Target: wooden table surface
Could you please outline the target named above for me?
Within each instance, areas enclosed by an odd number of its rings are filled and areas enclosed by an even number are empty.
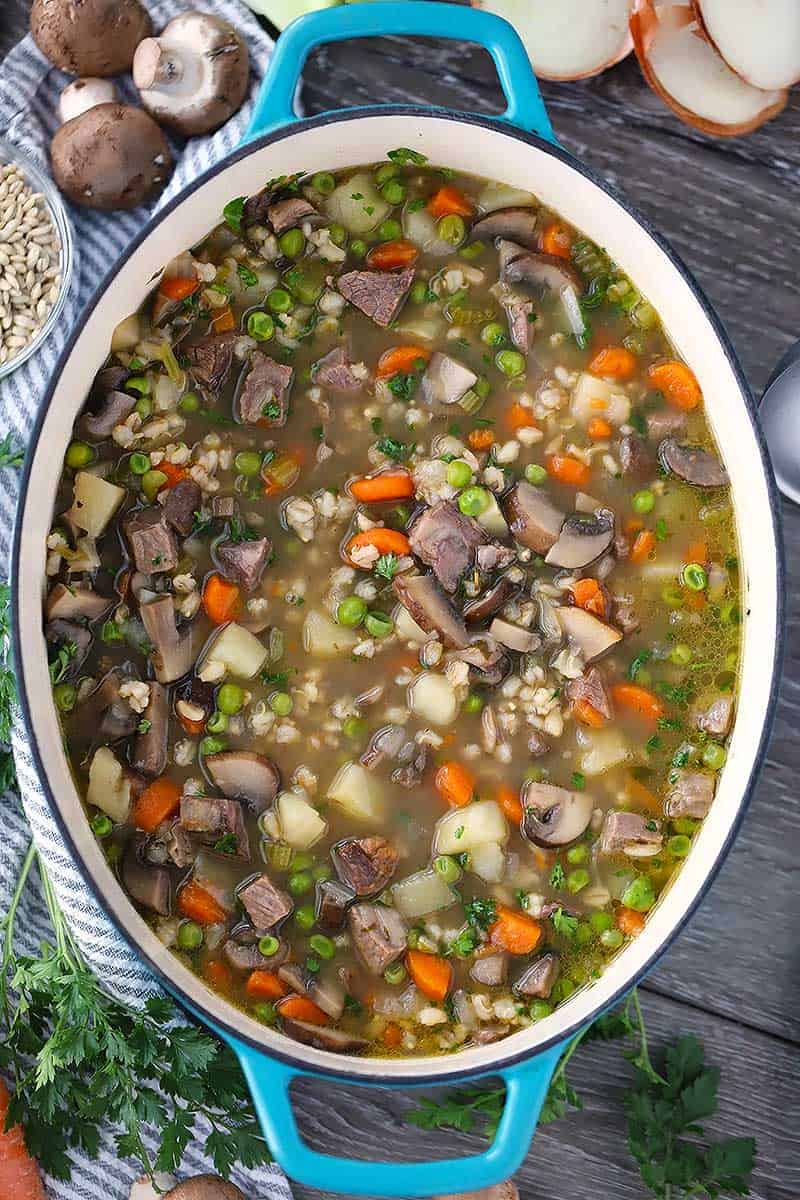
[[[643,1008],[656,1040],[692,1030],[704,1039],[709,1059],[722,1067],[721,1112],[708,1128],[719,1133],[756,1136],[759,1150],[752,1194],[758,1200],[796,1200],[800,1193],[800,1090],[797,1084],[800,1035],[800,907],[797,862],[800,851],[800,642],[790,636],[776,724],[761,779],[737,843],[704,905],[642,989]],[[757,397],[780,356],[800,334],[798,215],[800,211],[800,88],[779,118],[745,139],[711,140],[681,124],[645,86],[634,59],[589,82],[542,86],[556,133],[566,147],[623,190],[674,246],[693,270],[727,326]],[[577,1052],[569,1075],[586,1102],[583,1111],[540,1131],[517,1178],[523,1200],[641,1200],[647,1193],[627,1151],[621,1099],[629,1076],[618,1045],[592,1045]],[[304,100],[309,113],[361,102],[431,102],[489,114],[504,106],[489,55],[470,46],[395,38],[331,46],[317,53],[306,70]],[[401,1122],[407,1095],[305,1082],[297,1090],[298,1119],[305,1135],[321,1150],[400,1160],[474,1152],[485,1144],[474,1136],[424,1133]],[[783,516],[788,558],[788,616],[792,632],[800,614],[800,510],[785,502]],[[0,56],[24,33],[29,0],[0,0]],[[300,1200],[324,1195],[296,1186]]]

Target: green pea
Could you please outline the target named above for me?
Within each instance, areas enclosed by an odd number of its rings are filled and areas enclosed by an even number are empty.
[[[412,286],[410,296],[412,303],[421,304],[428,301],[429,293],[428,283],[424,280],[416,280]]]
[[[528,1011],[532,1020],[537,1021],[551,1015],[553,1011],[553,1005],[547,1001],[542,999],[538,999],[531,1002]]]
[[[589,924],[595,933],[601,934],[613,928],[613,917],[606,911],[599,910],[592,913],[589,917]]]
[[[279,716],[287,716],[292,712],[293,706],[293,702],[292,698],[288,693],[278,691],[269,696],[268,702],[270,707],[275,714]]]
[[[189,391],[178,401],[178,408],[181,412],[188,413],[193,413],[199,410],[201,403],[198,393],[194,391]]]
[[[97,837],[102,838],[106,837],[112,832],[113,824],[110,818],[104,813],[98,813],[92,818],[91,825],[92,830]]]
[[[362,739],[367,731],[367,722],[362,718],[355,716],[349,716],[343,721],[342,730],[345,736],[349,739],[355,741]]]
[[[394,630],[394,623],[391,617],[381,612],[369,612],[364,621],[365,628],[371,637],[381,639],[390,635]]]
[[[288,313],[293,305],[292,296],[283,288],[275,288],[267,295],[267,304],[271,311],[278,314]]]
[[[316,191],[323,195],[328,195],[334,191],[336,185],[334,176],[329,172],[322,171],[317,173],[312,177],[311,184]]]
[[[495,356],[495,363],[499,370],[505,375],[510,378],[521,375],[526,371],[526,359],[520,352],[513,350],[502,350]]]
[[[77,698],[77,692],[75,687],[69,683],[60,683],[54,687],[53,692],[54,701],[59,711],[66,713],[70,712],[74,708]]]
[[[488,380],[485,376],[479,376],[473,388],[474,391],[480,399],[486,399],[491,391],[491,386]]]
[[[210,733],[215,734],[227,732],[228,724],[228,716],[221,712],[215,711],[209,718],[206,723],[206,730]]]
[[[135,452],[130,456],[129,465],[132,472],[137,475],[145,475],[150,469],[150,459],[148,455],[140,452]]]
[[[296,228],[288,230],[280,236],[278,242],[280,250],[286,257],[295,258],[299,258],[303,253],[306,244],[306,240],[301,230]]]
[[[299,871],[310,870],[314,864],[315,859],[313,855],[307,851],[295,851],[291,861],[292,868]]]
[[[648,912],[655,902],[655,895],[652,883],[649,877],[645,875],[639,875],[631,881],[623,893],[622,898],[622,904],[627,907],[639,912]]]
[[[153,403],[149,396],[141,396],[136,403],[134,411],[144,420],[151,416],[153,409]]]
[[[456,459],[448,463],[446,474],[447,483],[452,487],[460,489],[465,487],[471,482],[472,476],[472,470],[468,463],[462,460]]]
[[[314,906],[309,904],[300,906],[296,909],[294,919],[296,924],[303,930],[310,930],[314,926],[316,919]]]
[[[506,331],[502,325],[496,322],[490,322],[483,327],[480,335],[481,339],[485,344],[496,347],[502,347],[507,341]]]
[[[322,934],[315,934],[309,940],[309,947],[321,958],[327,960],[332,959],[336,953],[336,945],[330,938]]]
[[[366,254],[368,248],[366,242],[362,239],[353,239],[350,243],[349,249],[352,256],[357,259],[362,259]]]
[[[248,335],[258,341],[265,341],[270,340],[273,336],[275,331],[275,327],[273,319],[269,314],[261,310],[253,311],[248,315],[246,328]]]
[[[238,452],[234,459],[234,465],[236,470],[243,475],[250,477],[259,475],[262,464],[262,455],[256,451],[250,450],[246,450]]]
[[[329,237],[334,244],[340,247],[344,245],[347,239],[347,232],[343,225],[332,223],[328,229]]]
[[[239,712],[244,705],[245,695],[244,690],[238,685],[231,683],[225,683],[220,688],[217,697],[217,708],[223,715],[232,716]]]
[[[477,713],[481,711],[484,705],[483,697],[474,692],[470,692],[464,702],[463,711],[470,713]]]
[[[588,870],[584,868],[578,868],[567,873],[566,882],[567,888],[571,893],[576,894],[589,884],[590,878]]]
[[[739,625],[741,621],[741,610],[738,602],[734,600],[723,603],[720,609],[720,618],[725,625]]]
[[[313,885],[313,881],[310,871],[294,870],[288,877],[287,886],[291,894],[297,896],[302,895],[310,890]]]
[[[386,202],[392,205],[398,205],[403,203],[406,197],[407,191],[405,184],[399,179],[389,179],[380,189],[381,195]]]
[[[154,501],[158,493],[163,486],[168,483],[168,476],[159,470],[151,469],[141,476],[141,486],[144,493],[148,500]]]
[[[146,376],[131,376],[126,380],[125,387],[126,390],[135,392],[142,396],[150,395],[150,382]]]
[[[326,863],[315,866],[312,872],[312,876],[315,882],[322,882],[328,880],[332,877],[332,871],[330,865]]]
[[[459,246],[466,236],[466,226],[463,217],[457,214],[450,214],[441,218],[437,225],[437,234],[438,238],[454,246]]]
[[[575,985],[571,980],[565,977],[560,977],[552,988],[551,997],[554,1003],[559,1003],[568,999],[575,992]]]
[[[688,854],[691,848],[691,840],[687,835],[678,834],[669,838],[667,842],[667,848],[670,854],[675,858],[685,858]]]
[[[337,607],[336,617],[339,624],[348,627],[355,627],[361,624],[368,612],[366,602],[360,597],[352,595],[341,601]]]
[[[376,231],[379,241],[390,241],[398,239],[402,236],[402,227],[398,221],[394,219],[386,219],[380,223]]]
[[[474,242],[469,245],[460,248],[458,252],[460,256],[468,260],[471,260],[480,256],[484,252],[485,246],[480,242]]]
[[[693,591],[702,591],[707,587],[708,581],[707,573],[704,567],[698,563],[689,563],[684,566],[681,577],[684,586]]]
[[[92,447],[86,443],[79,441],[73,441],[69,446],[66,452],[65,459],[66,465],[72,469],[81,469],[89,465],[95,457],[95,453]]]
[[[679,586],[674,584],[670,584],[661,589],[661,597],[664,603],[670,608],[677,609],[682,607],[684,603],[684,598],[681,590]]]
[[[462,871],[457,862],[453,858],[448,855],[440,855],[435,858],[433,864],[434,869],[446,883],[451,884],[458,882],[462,875]]]
[[[713,770],[718,771],[724,766],[727,756],[726,749],[721,744],[714,742],[709,742],[705,747],[703,751],[702,758],[703,764]]]
[[[400,169],[398,165],[392,162],[388,162],[383,164],[376,170],[374,178],[377,186],[381,187],[390,180],[396,178],[400,173]]]
[[[524,472],[525,477],[528,482],[535,486],[539,486],[545,482],[547,478],[547,472],[545,468],[539,464],[531,463],[526,466]]]
[[[277,1011],[275,1005],[270,1002],[258,1002],[252,1006],[252,1011],[255,1017],[264,1024],[273,1025],[277,1019]]]
[[[602,932],[600,936],[600,941],[604,948],[612,950],[617,949],[623,944],[624,938],[622,932],[615,928],[611,928]]]
[[[385,969],[383,976],[387,983],[395,985],[399,984],[405,981],[407,974],[406,970],[402,963],[393,963]]]
[[[572,865],[578,865],[587,861],[589,853],[588,846],[584,843],[578,843],[567,850],[566,855],[567,861]]]
[[[594,940],[594,934],[588,922],[581,921],[578,925],[575,931],[574,937],[575,943],[579,946],[585,946]]]
[[[488,508],[490,503],[490,496],[486,489],[475,485],[464,490],[459,496],[458,503],[461,512],[469,516],[478,516]]]
[[[189,951],[194,951],[202,945],[204,938],[203,928],[197,923],[193,921],[185,921],[180,924],[177,934],[177,944],[182,950]]]
[[[224,739],[219,737],[208,736],[201,739],[199,746],[200,753],[205,756],[220,753],[226,749],[226,743]]]
[[[693,835],[697,828],[700,822],[692,818],[685,817],[681,818],[676,818],[671,821],[671,827],[677,833],[689,836]]]
[[[691,647],[684,643],[676,643],[669,652],[669,660],[674,664],[680,666],[687,666],[693,657]]]
[[[652,491],[645,489],[636,492],[633,497],[632,504],[634,511],[640,514],[647,514],[651,512],[655,505],[655,497]]]
[[[272,935],[265,935],[259,939],[258,944],[259,953],[264,957],[272,957],[278,952],[280,945],[278,938]]]

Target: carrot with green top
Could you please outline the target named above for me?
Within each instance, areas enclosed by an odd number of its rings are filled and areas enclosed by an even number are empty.
[[[349,486],[350,493],[360,503],[370,503],[391,502],[409,498],[414,495],[414,483],[409,471],[383,471],[376,475],[368,476],[352,481]]]
[[[434,785],[437,791],[450,807],[454,808],[463,807],[471,801],[475,788],[475,781],[470,772],[461,764],[455,761],[448,761],[441,765],[437,770],[434,777]]]
[[[416,987],[430,1000],[441,1003],[445,1000],[453,982],[453,969],[451,964],[446,958],[410,948],[406,955],[406,963],[409,974]]]

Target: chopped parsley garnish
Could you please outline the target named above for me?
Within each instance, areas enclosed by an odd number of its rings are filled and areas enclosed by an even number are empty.
[[[54,659],[49,663],[49,672],[51,681],[54,685],[60,683],[64,678],[69,668],[71,662],[75,657],[77,653],[77,646],[75,642],[71,640],[66,640],[59,648]]]
[[[657,724],[659,729],[676,731],[682,729],[682,724],[681,719],[662,717],[658,719]]]
[[[484,932],[496,921],[496,901],[492,898],[477,898],[466,903],[464,907],[467,919],[472,926]]]
[[[689,704],[690,694],[689,689],[684,686],[674,686],[664,681],[659,681],[656,685],[657,691],[668,701],[681,707],[685,707]]]
[[[364,198],[363,193],[357,192],[351,194],[351,199],[356,200],[360,200]]]
[[[195,511],[192,515],[192,528],[191,532],[192,536],[197,536],[211,527],[211,518],[204,516],[201,511]]]
[[[418,376],[414,373],[406,373],[398,372],[389,379],[387,386],[394,397],[408,403],[412,398],[416,389],[418,382]]]
[[[258,274],[244,264],[237,264],[237,274],[246,287],[252,287],[258,285]]]
[[[269,419],[276,420],[280,418],[281,414],[281,405],[275,400],[266,401],[262,408],[262,414]]]
[[[657,735],[652,735],[646,742],[645,747],[649,753],[660,750],[663,746],[662,739]]]
[[[391,583],[398,569],[398,557],[393,553],[380,555],[373,569],[375,574]]]
[[[638,674],[641,669],[652,657],[652,652],[648,650],[641,650],[634,658],[631,662],[628,669],[628,677],[632,682],[636,679]]]
[[[227,203],[223,209],[223,218],[231,230],[237,234],[241,234],[241,223],[246,197],[241,196]]]
[[[656,540],[662,542],[666,540],[669,536],[667,524],[664,518],[658,518],[655,523],[655,527],[654,532]]]
[[[232,854],[236,852],[237,848],[237,842],[236,835],[232,832],[227,832],[220,837],[213,847],[215,852],[223,854]]]
[[[269,685],[273,684],[280,685],[284,685],[288,683],[290,672],[289,670],[278,672],[274,672],[266,670],[260,674],[261,682],[265,685]]]
[[[407,210],[410,214],[422,210],[426,205],[426,199],[422,197],[417,197],[408,202]]]
[[[150,730],[152,723],[149,719],[143,718],[139,721],[137,727],[137,731],[141,734],[146,734]]]
[[[556,862],[551,871],[549,878],[549,883],[554,889],[559,890],[563,888],[565,883],[565,873],[560,862]]]
[[[238,517],[232,517],[229,523],[229,534],[230,540],[236,543],[257,540],[258,536],[247,524]]]
[[[578,918],[567,913],[564,909],[559,907],[551,914],[551,921],[556,932],[570,939],[574,936],[577,930],[579,922]]]
[[[381,437],[377,443],[377,449],[383,454],[397,462],[403,462],[407,460],[415,450],[415,443],[404,443],[396,440],[390,437]]]
[[[428,161],[427,156],[416,151],[405,147],[401,147],[388,152],[387,158],[398,165],[425,165]]]
[[[380,435],[383,425],[383,421],[381,417],[373,417],[370,422],[372,430],[375,435]]]
[[[465,827],[462,825],[457,827],[455,831],[454,835],[457,840],[460,840],[463,835],[465,831]]]
[[[113,620],[106,620],[101,628],[101,639],[107,643],[120,642],[124,640],[124,636],[119,625]]]
[[[585,789],[586,782],[583,773],[575,771],[572,775],[572,785],[575,790],[581,791]]]

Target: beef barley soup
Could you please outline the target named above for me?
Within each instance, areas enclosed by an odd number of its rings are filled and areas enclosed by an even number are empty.
[[[602,249],[527,192],[430,166],[417,153],[401,149],[361,169],[273,180],[250,198],[233,198],[206,240],[171,260],[157,289],[115,332],[67,451],[47,554],[45,632],[66,745],[93,829],[128,895],[166,945],[222,996],[298,1041],[349,1053],[421,1054],[492,1041],[548,1017],[640,932],[711,806],[732,720],[737,669],[740,582],[727,476],[713,446],[696,377],[677,356],[651,305]]]

